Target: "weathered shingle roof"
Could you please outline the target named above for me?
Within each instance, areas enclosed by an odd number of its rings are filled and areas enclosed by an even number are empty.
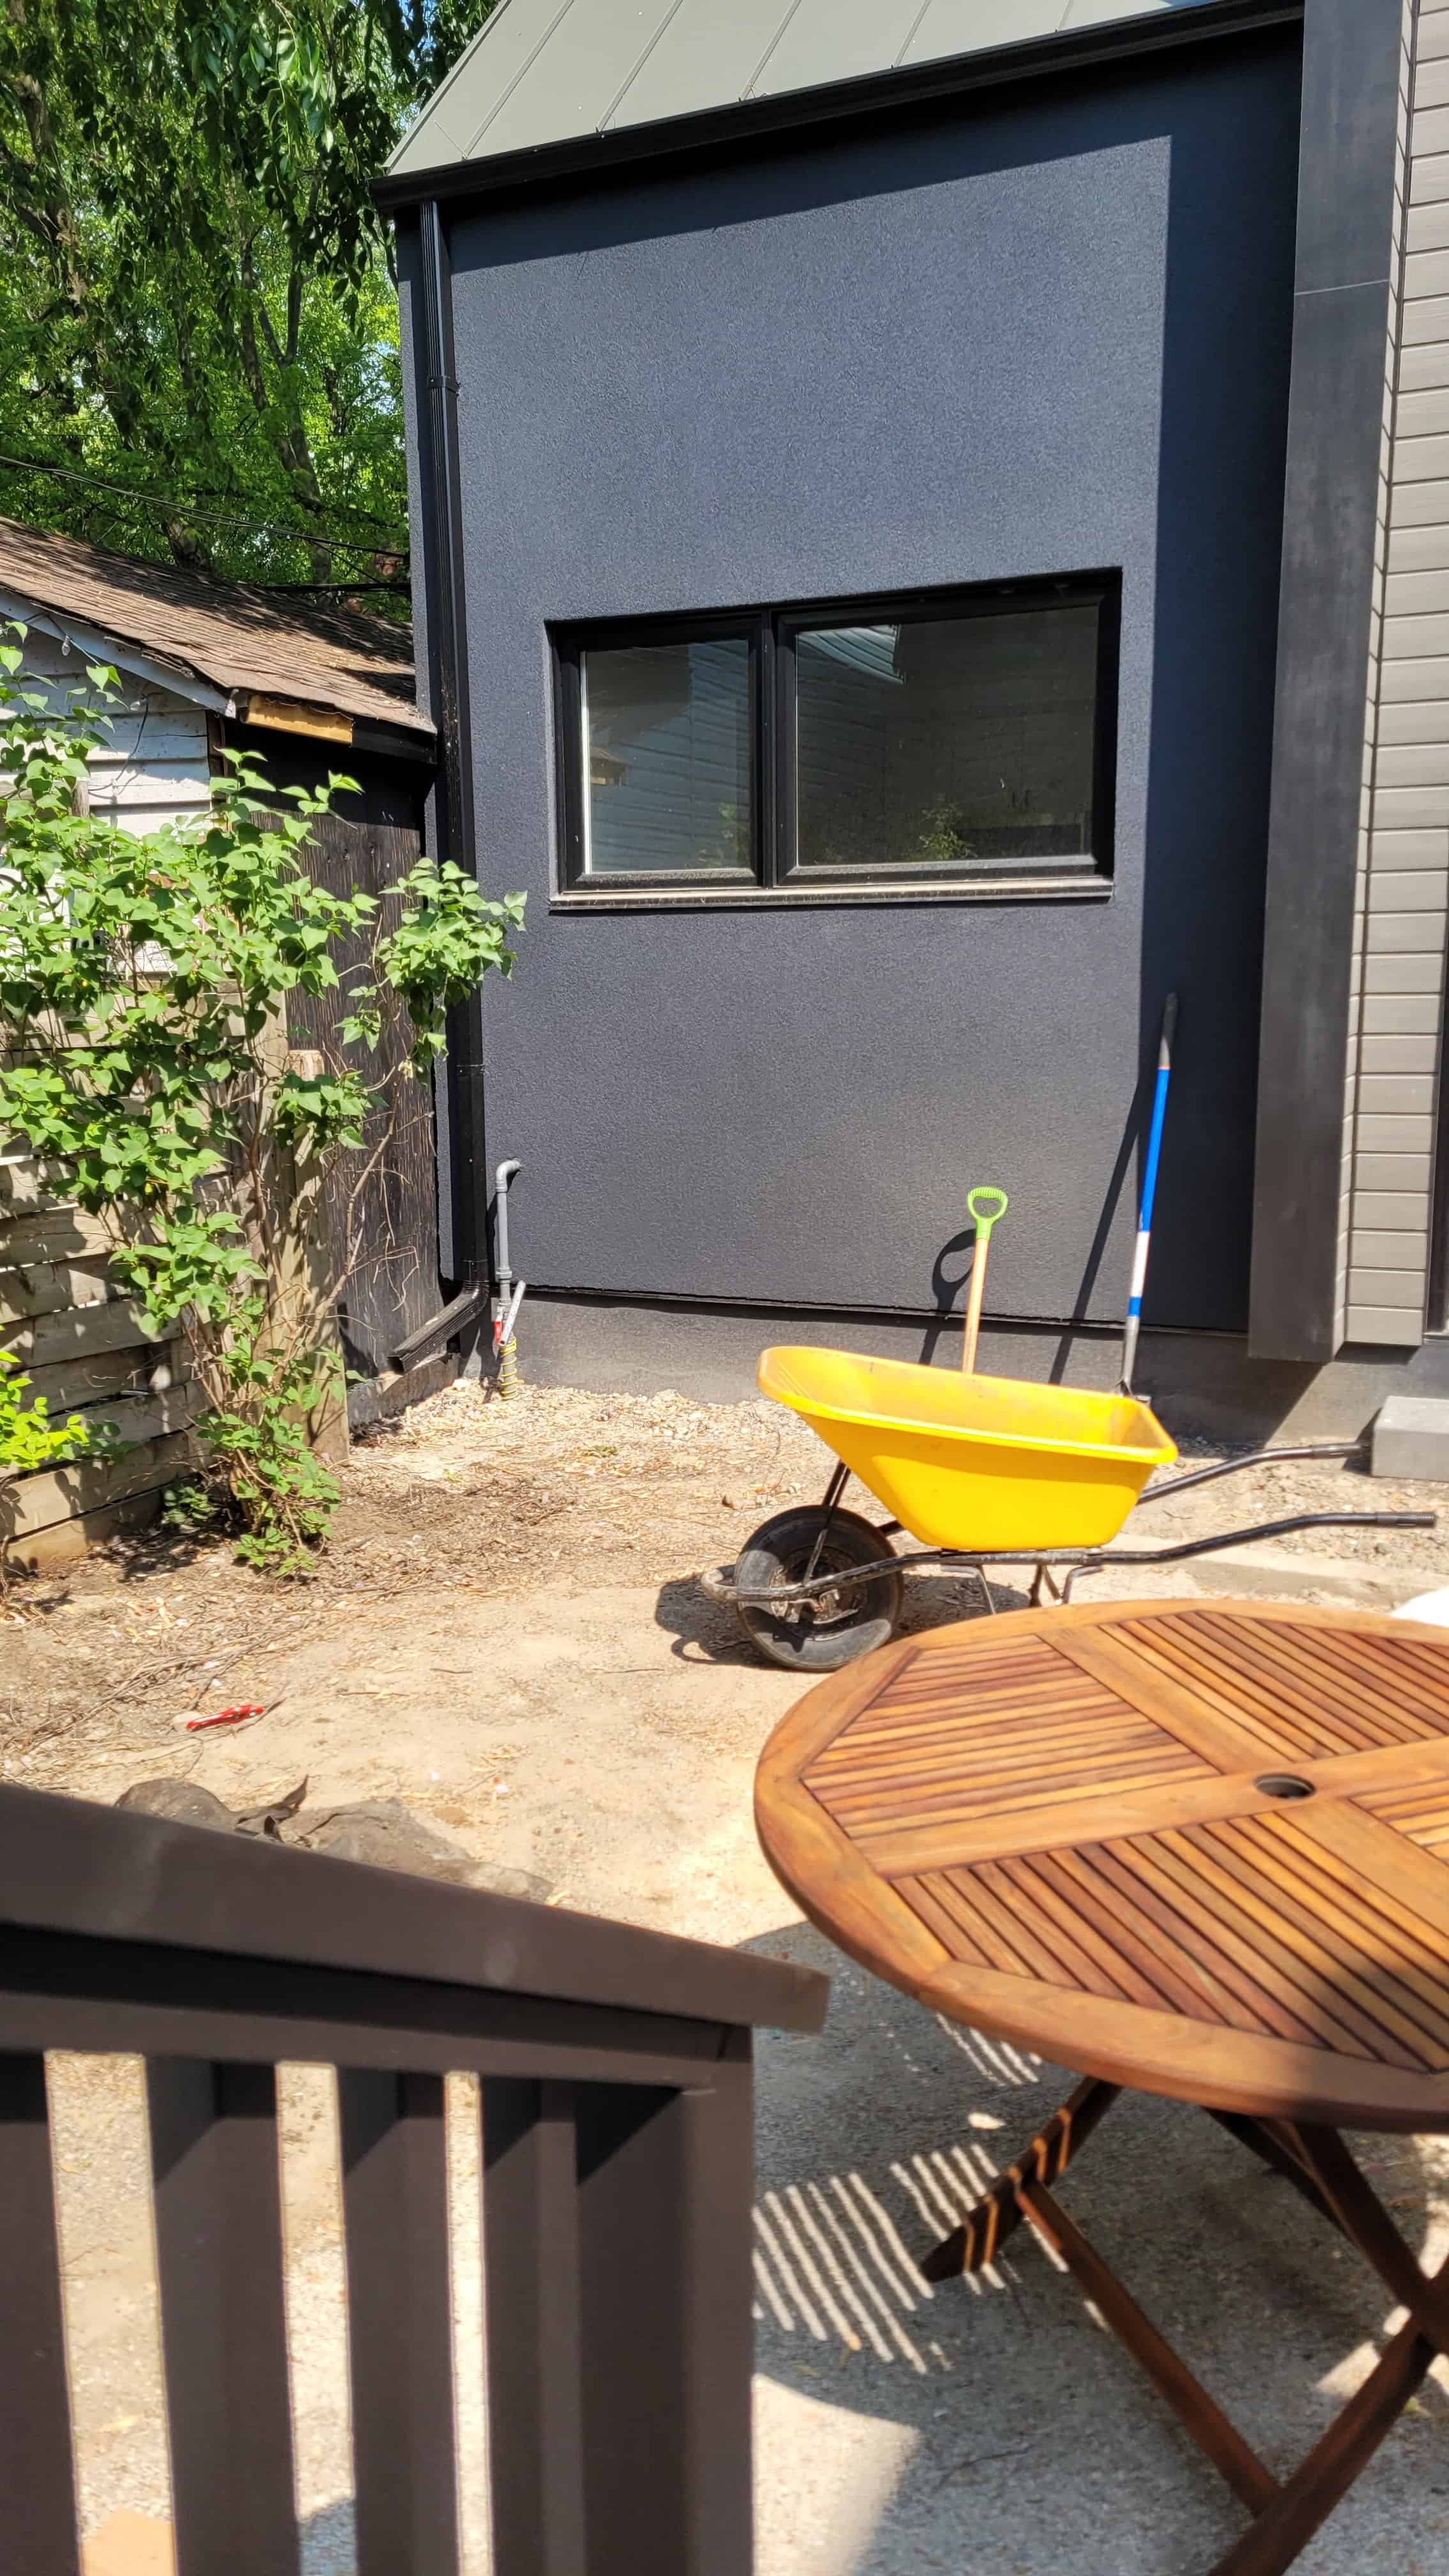
[[[794,91],[1112,22],[1211,4],[1209,0],[728,0],[526,0],[501,0],[394,154],[388,171],[399,176]]]
[[[228,697],[282,699],[338,711],[356,718],[431,735],[433,728],[416,704],[410,630],[360,612],[298,605],[248,585],[214,582],[174,568],[123,556],[65,536],[0,518],[0,601],[27,604],[115,642],[135,646],[160,666],[209,683]]]

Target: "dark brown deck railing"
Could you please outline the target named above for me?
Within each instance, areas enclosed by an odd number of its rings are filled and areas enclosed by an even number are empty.
[[[136,2052],[147,2060],[155,2228],[178,2576],[294,2576],[299,2564],[283,2283],[276,2064],[316,2060],[338,2068],[359,2576],[452,2576],[458,2564],[443,2077],[470,2069],[481,2079],[487,2394],[495,2576],[747,2576],[750,2564],[751,2027],[819,2028],[826,1981],[803,1970],[626,1927],[17,1789],[0,1789],[0,2547],[7,2576],[75,2576],[79,2560],[43,2051]]]

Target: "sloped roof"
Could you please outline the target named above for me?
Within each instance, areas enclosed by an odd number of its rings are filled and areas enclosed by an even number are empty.
[[[258,696],[323,707],[367,721],[432,735],[434,728],[416,704],[410,630],[358,611],[299,605],[248,585],[211,581],[176,568],[126,557],[63,535],[0,518],[0,616],[15,602],[72,622],[91,636],[140,649],[163,672],[206,682],[228,699]]]
[[[555,143],[1102,25],[1212,5],[1212,0],[727,0],[531,0],[502,0],[392,156],[388,175],[396,177]]]

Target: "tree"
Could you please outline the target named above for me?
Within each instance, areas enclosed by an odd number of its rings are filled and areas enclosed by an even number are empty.
[[[324,1534],[338,1488],[308,1443],[308,1425],[338,1373],[331,1312],[344,1277],[315,1247],[314,1212],[332,1162],[363,1143],[363,1123],[382,1095],[429,1073],[443,1046],[445,1017],[491,966],[508,973],[524,897],[487,901],[456,866],[422,860],[382,898],[330,892],[310,881],[303,858],[313,820],[332,797],[288,790],[291,811],[260,811],[266,781],[238,754],[201,819],[138,836],[90,814],[78,795],[115,676],[98,666],[65,708],[23,678],[20,642],[0,643],[0,1135],[19,1135],[79,1206],[104,1220],[112,1272],[154,1333],[182,1329],[205,1405],[196,1427],[210,1482],[251,1562],[295,1572]],[[331,1056],[294,1058],[286,1046],[287,998],[337,988],[336,949],[362,932],[369,952]],[[0,1367],[0,1473],[39,1465],[47,1437],[63,1451],[76,1427],[20,1420],[15,1381]],[[409,1041],[380,1071],[376,1041],[388,1016]]]
[[[374,606],[407,599],[406,508],[395,297],[388,235],[368,192],[396,139],[493,5],[487,0],[0,0],[0,510],[129,551],[282,588],[365,590]]]

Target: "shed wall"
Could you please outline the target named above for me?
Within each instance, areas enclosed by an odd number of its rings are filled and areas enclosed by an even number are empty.
[[[1119,1313],[1130,1243],[1134,1122],[1165,990],[1182,987],[1183,1033],[1152,1280],[1158,1320],[1232,1330],[1244,1320],[1258,981],[1293,256],[1298,98],[1297,43],[1273,36],[1194,62],[1189,74],[1113,75],[1034,101],[674,180],[459,219],[453,245],[477,797],[483,873],[491,891],[527,886],[532,928],[514,991],[487,991],[489,1156],[522,1154],[520,1265],[537,1285],[931,1314],[959,1281],[963,1189],[988,1174],[1014,1193],[992,1254],[992,1308],[1022,1318]],[[552,915],[548,622],[1120,567],[1124,581],[1115,886],[1111,902],[888,905]]]
[[[205,808],[209,798],[210,762],[206,711],[191,702],[121,670],[117,693],[108,703],[110,719],[103,742],[91,756],[91,811],[115,820],[121,827],[141,834]],[[74,648],[66,655],[59,641],[33,627],[25,636],[25,669],[54,689],[57,703],[84,683],[84,655]]]

